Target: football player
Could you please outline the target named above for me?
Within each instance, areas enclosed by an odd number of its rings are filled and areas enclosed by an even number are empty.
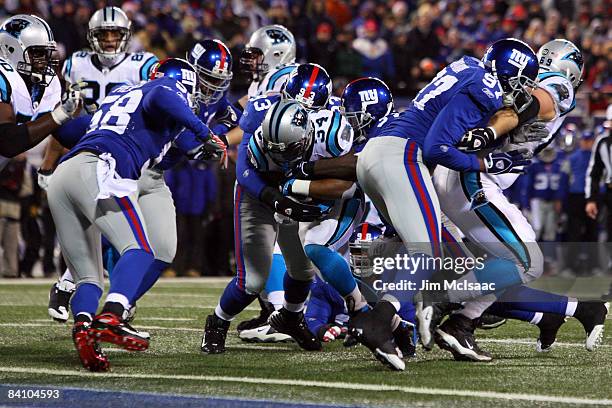
[[[60,83],[55,73],[57,62],[53,57],[56,47],[53,35],[47,23],[40,18],[32,15],[19,14],[6,20],[0,28],[0,156],[0,169],[4,167],[10,158],[28,150],[42,141],[62,124],[78,114],[82,105],[82,97],[78,85],[70,86],[63,102]]]
[[[132,33],[131,22],[125,13],[119,7],[105,7],[96,11],[89,20],[87,37],[91,51],[84,50],[75,52],[64,62],[62,73],[65,80],[69,83],[81,83],[85,105],[91,107],[100,106],[103,99],[116,87],[123,85],[135,85],[148,80],[152,69],[159,59],[149,52],[131,53],[127,51]],[[69,317],[69,300],[75,288],[71,272],[68,269],[52,287],[49,296],[48,313],[50,317],[59,322],[65,322]],[[42,189],[47,187],[48,181],[58,160],[64,152],[64,146],[55,139],[50,139],[43,162],[39,171],[39,183]],[[144,173],[141,182],[145,194],[156,190],[169,199],[159,201],[157,205],[164,205],[167,210],[175,211],[168,189],[162,179],[148,169]],[[156,252],[164,262],[171,262],[175,250],[154,245]],[[169,222],[160,229],[164,231],[175,229]],[[164,240],[168,245],[172,246],[171,240]],[[78,138],[83,134],[76,131]]]
[[[476,243],[491,255],[511,260],[518,265],[516,269],[510,268],[503,273],[481,274],[477,277],[473,272],[459,279],[471,282],[488,281],[496,283],[496,289],[500,290],[532,280],[541,274],[543,269],[543,258],[536,241],[536,235],[532,227],[517,207],[509,202],[502,192],[516,181],[518,174],[491,175],[482,173],[462,172],[438,167],[434,174],[434,182],[440,201],[442,209],[470,241]],[[539,62],[538,88],[532,93],[538,106],[538,120],[546,122],[543,133],[535,140],[528,140],[520,130],[510,134],[509,143],[503,150],[509,150],[521,146],[536,154],[551,142],[567,115],[575,106],[575,93],[582,81],[583,69],[582,54],[576,46],[567,40],[558,39],[546,43],[539,49],[537,57]],[[575,316],[582,324],[586,333],[586,349],[592,351],[601,340],[607,308],[603,302],[580,302],[574,299],[521,286],[504,291],[499,299],[501,303],[493,306],[492,311],[506,317],[514,317],[539,325],[540,333],[537,347],[538,351],[547,351],[555,340],[556,333],[567,316]],[[483,298],[466,302],[463,309],[454,314],[438,329],[436,339],[439,345],[450,350],[457,359],[468,358],[477,359],[478,347],[468,347],[473,344],[474,321],[499,297],[493,293]],[[449,293],[449,300],[456,302],[462,300],[465,293]],[[489,129],[481,129],[477,132],[493,132]]]
[[[225,153],[225,146],[194,113],[198,89],[198,78],[195,68],[185,60],[169,59],[158,65],[153,75],[156,79],[141,85],[120,87],[111,92],[91,120],[87,133],[61,161],[49,183],[48,192],[49,202],[65,260],[76,279],[77,288],[72,300],[74,318],[73,339],[83,366],[93,371],[103,371],[109,368],[108,359],[99,346],[99,342],[110,342],[130,350],[146,350],[150,340],[125,324],[123,316],[133,303],[145,275],[155,260],[142,211],[138,202],[138,180],[143,169],[160,161],[171,143],[185,127],[206,145],[212,154]],[[101,233],[105,236],[121,255],[113,271],[114,277],[101,314],[96,313],[104,282],[101,264]]]

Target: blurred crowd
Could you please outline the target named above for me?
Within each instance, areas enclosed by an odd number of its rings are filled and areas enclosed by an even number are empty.
[[[607,0],[554,0],[532,1],[500,0],[444,1],[404,0],[170,0],[113,1],[75,0],[0,0],[0,20],[17,13],[37,14],[49,22],[59,46],[60,61],[75,51],[87,47],[87,23],[94,10],[109,5],[119,5],[133,22],[132,50],[148,50],[160,57],[183,56],[196,41],[211,37],[221,39],[229,46],[236,62],[251,33],[265,24],[283,24],[294,33],[297,43],[297,60],[322,64],[332,76],[337,95],[349,80],[366,75],[383,78],[392,89],[398,107],[406,106],[410,100],[443,66],[465,54],[481,57],[490,42],[510,36],[522,39],[536,49],[550,39],[562,37],[573,41],[583,52],[586,70],[585,81],[578,93],[577,104],[571,122],[576,124],[573,146],[556,146],[555,159],[540,166],[547,171],[552,167],[559,171],[560,191],[555,193],[555,239],[569,239],[560,227],[567,218],[572,177],[562,172],[572,152],[583,148],[583,143],[602,121],[612,93],[611,56],[612,52],[611,7]],[[231,223],[233,174],[193,163],[186,163],[169,174],[168,180],[177,201],[179,232],[179,250],[174,268],[180,275],[229,274],[231,269],[232,236]],[[0,176],[0,243],[5,249],[2,275],[29,275],[40,258],[44,275],[56,273],[57,256],[52,222],[42,194],[36,186],[35,169],[39,167],[41,150],[37,149],[14,161]],[[526,177],[514,199],[533,217],[537,212],[532,204],[533,188],[542,177],[531,174]],[[248,83],[246,77],[235,75],[231,90],[235,98],[245,94]],[[207,261],[206,251],[219,254],[221,261]],[[537,228],[543,239],[551,238],[552,231]],[[200,191],[196,200],[184,198],[189,191]],[[197,234],[202,226],[206,226],[206,234]],[[13,238],[21,235],[21,245]]]

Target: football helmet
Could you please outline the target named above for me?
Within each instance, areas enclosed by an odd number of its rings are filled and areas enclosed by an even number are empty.
[[[196,69],[199,78],[200,90],[198,94],[198,100],[206,104],[211,104],[220,100],[225,92],[229,87],[232,76],[232,57],[230,51],[225,44],[218,40],[204,40],[193,47],[187,54],[187,59]]]
[[[308,109],[318,110],[323,108],[327,105],[329,98],[332,93],[332,81],[327,72],[324,68],[317,64],[306,63],[298,66],[291,72],[287,81],[284,85],[282,92],[284,97],[295,100]]]
[[[240,59],[241,69],[251,75],[253,81],[260,81],[271,70],[280,66],[294,62],[296,55],[296,43],[293,35],[288,29],[281,25],[269,25],[260,28],[253,33],[241,54]]]
[[[355,133],[355,143],[362,143],[365,139],[365,134],[369,127],[385,116],[392,112],[394,108],[392,95],[390,90],[386,84],[378,78],[367,77],[357,79],[349,83],[345,88],[342,94],[340,110],[352,126]]]
[[[189,106],[196,111],[198,105],[196,96],[198,91],[198,76],[195,69],[188,61],[177,58],[168,58],[159,62],[153,69],[150,78],[152,80],[164,77],[170,77],[176,79],[185,89],[188,97]]]
[[[29,78],[31,82],[44,86],[48,86],[55,75],[55,70],[58,65],[58,60],[51,57],[56,49],[56,43],[49,25],[39,17],[31,15],[20,14],[7,19],[0,28],[0,55],[4,58],[22,75]]]
[[[284,166],[291,165],[303,159],[304,154],[312,147],[314,136],[314,128],[308,117],[308,112],[302,105],[295,101],[289,100],[280,100],[269,109],[261,125],[262,133],[263,148],[273,161],[279,165]]]
[[[531,93],[537,86],[538,62],[537,57],[531,48],[525,43],[517,39],[511,38],[506,38],[494,42],[487,50],[482,60],[487,70],[497,77],[501,85],[503,93],[503,102],[504,106],[513,108],[517,113],[521,113],[528,106],[532,99]]]
[[[584,67],[584,61],[581,51],[570,41],[563,39],[555,39],[541,46],[537,54],[539,65],[539,73],[556,72],[560,73],[569,79],[575,90],[579,87],[583,81]]]
[[[116,57],[126,51],[131,35],[131,22],[125,13],[119,7],[105,7],[96,11],[89,20],[87,38],[91,48],[95,52],[102,63],[106,65],[110,65],[115,61]]]
[[[350,265],[354,275],[361,278],[365,278],[373,274],[373,265],[368,255],[368,250],[372,242],[379,237],[383,235],[383,230],[376,225],[364,222],[355,228],[349,242],[350,260]]]

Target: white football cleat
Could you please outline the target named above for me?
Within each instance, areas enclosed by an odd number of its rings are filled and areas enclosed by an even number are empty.
[[[239,335],[240,339],[246,342],[259,343],[269,343],[292,342],[293,340],[291,336],[278,332],[273,328],[269,325],[265,325],[252,329],[240,331]]]

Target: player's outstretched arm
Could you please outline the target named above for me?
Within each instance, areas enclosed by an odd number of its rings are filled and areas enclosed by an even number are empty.
[[[290,179],[283,184],[283,194],[305,197],[309,197],[324,200],[333,200],[351,198],[354,194],[356,190],[356,184],[351,181],[336,179],[324,179],[311,181],[307,180]]]

